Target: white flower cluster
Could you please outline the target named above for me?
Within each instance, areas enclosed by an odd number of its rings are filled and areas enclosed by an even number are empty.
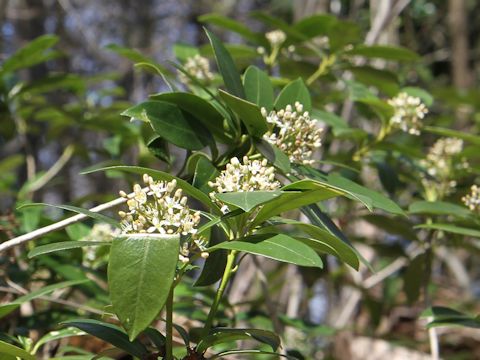
[[[281,30],[277,29],[266,33],[265,36],[268,41],[272,47],[277,47],[281,45],[286,39],[286,34]]]
[[[472,211],[480,211],[480,189],[477,185],[472,185],[470,194],[465,195],[462,199],[462,200],[467,207]]]
[[[197,54],[193,57],[189,57],[184,65],[184,68],[187,73],[201,82],[207,83],[213,80],[214,76],[210,69],[210,65],[208,59]],[[181,73],[179,75],[180,81],[186,84],[190,84],[190,80],[185,74]]]
[[[434,178],[434,180],[423,178],[422,181],[425,187],[437,187],[439,192],[442,196],[450,194],[457,184],[454,179],[456,174],[461,171],[468,169],[469,165],[465,159],[458,159],[458,155],[463,149],[463,142],[461,139],[453,138],[441,138],[435,142],[433,146],[429,150],[426,159],[422,160],[420,164],[426,169],[428,175]]]
[[[291,162],[309,165],[315,162],[312,157],[314,151],[321,146],[321,135],[323,130],[317,126],[317,119],[311,119],[307,111],[303,112],[303,105],[296,101],[293,109],[290,104],[284,109],[277,111],[273,111],[268,114],[266,108],[261,108],[262,115],[266,118],[267,122],[274,126],[263,136],[265,140],[281,149],[289,158]]]
[[[235,157],[230,160],[226,167],[214,181],[207,184],[216,191],[210,193],[210,196],[213,200],[218,201],[215,197],[215,193],[236,192],[261,191],[272,191],[280,188],[280,183],[275,180],[275,171],[273,167],[267,167],[267,159],[251,161],[246,155],[243,159],[243,164]],[[222,205],[222,212],[228,212],[228,206]]]
[[[121,196],[127,198],[128,212],[120,211],[119,214],[122,218],[121,226],[124,233],[148,233],[194,235],[197,231],[196,227],[198,226],[200,219],[200,213],[196,212],[192,214],[187,204],[187,197],[182,195],[182,189],[176,189],[176,179],[169,182],[160,181],[156,182],[146,174],[142,177],[147,187],[143,188],[138,184],[135,184],[133,188],[133,194],[129,195],[122,191],[120,193]]]
[[[403,131],[413,135],[420,135],[420,130],[422,127],[422,121],[428,112],[427,107],[422,103],[421,98],[410,96],[406,93],[402,92],[395,97],[388,100],[388,104],[394,108],[394,114],[390,120],[390,124],[394,127],[400,128]]]

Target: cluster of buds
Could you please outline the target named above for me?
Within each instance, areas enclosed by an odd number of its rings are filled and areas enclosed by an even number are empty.
[[[472,185],[470,194],[465,195],[462,199],[462,200],[467,207],[472,211],[480,211],[480,189],[477,185]]]
[[[121,226],[124,233],[148,233],[194,235],[197,231],[196,227],[198,226],[200,219],[200,212],[192,213],[187,205],[187,197],[182,195],[182,189],[176,189],[176,179],[169,182],[155,181],[149,176],[146,173],[143,178],[146,187],[142,188],[139,184],[135,184],[133,188],[133,193],[129,195],[122,191],[120,193],[121,196],[127,199],[128,212],[120,211],[119,214],[122,218]]]
[[[214,181],[207,184],[216,191],[210,193],[210,197],[215,200],[215,193],[236,192],[261,191],[272,191],[280,188],[280,183],[275,180],[275,171],[273,167],[267,167],[267,160],[250,160],[246,155],[243,159],[243,164],[235,157],[230,160],[226,167]],[[228,207],[223,205],[222,210],[224,212],[228,211]]]
[[[323,130],[317,126],[317,119],[311,119],[307,111],[303,112],[303,105],[296,101],[293,109],[290,104],[284,109],[277,111],[273,111],[268,114],[265,108],[261,109],[263,115],[272,126],[270,130],[263,136],[265,140],[281,149],[289,158],[291,162],[309,165],[315,162],[312,158],[314,150],[321,146],[321,135]]]
[[[394,114],[390,120],[390,125],[399,129],[412,135],[420,135],[420,131],[422,127],[422,121],[428,112],[427,107],[422,103],[421,98],[410,96],[406,93],[402,92],[395,97],[388,100],[388,104],[394,108]]]
[[[266,33],[265,36],[268,41],[272,47],[278,47],[282,45],[285,42],[286,38],[286,34],[281,30],[277,29]]]
[[[208,83],[212,81],[214,77],[213,73],[210,70],[210,65],[208,59],[197,54],[197,55],[188,58],[184,66],[185,71],[190,75],[195,78],[199,81],[203,83]],[[185,74],[181,73],[179,75],[180,81],[187,85],[190,84],[190,80]]]
[[[450,194],[457,184],[456,183],[455,179],[460,172],[468,169],[469,165],[465,158],[459,159],[458,156],[463,150],[463,142],[461,139],[453,138],[441,138],[435,142],[433,146],[429,150],[426,159],[422,160],[420,164],[425,168],[427,173],[430,178],[425,177],[421,180],[425,188],[436,189],[437,193],[442,197]]]

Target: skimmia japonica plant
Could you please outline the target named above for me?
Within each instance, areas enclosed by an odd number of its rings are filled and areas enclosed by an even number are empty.
[[[293,343],[271,325],[260,328],[236,326],[225,295],[247,256],[263,257],[301,267],[324,268],[326,256],[356,271],[362,263],[371,266],[357,251],[334,218],[346,203],[358,213],[346,212],[342,222],[366,221],[383,230],[407,237],[417,244],[410,253],[405,277],[411,279],[405,290],[409,301],[417,299],[421,283],[412,279],[426,270],[419,260],[430,256],[434,242],[443,242],[447,233],[475,236],[478,229],[479,190],[475,185],[465,192],[452,203],[458,184],[472,178],[464,153],[464,141],[473,141],[461,133],[425,124],[432,97],[420,88],[401,87],[390,79],[390,74],[368,66],[356,66],[358,57],[405,61],[416,60],[416,55],[403,48],[361,45],[354,38],[338,36],[339,27],[353,26],[330,17],[314,16],[292,26],[259,16],[267,25],[277,24],[280,28],[262,35],[212,14],[201,19],[240,33],[253,47],[233,47],[224,45],[212,32],[205,30],[211,45],[200,49],[179,45],[175,50],[179,63],[173,73],[152,61],[137,63],[138,67],[161,76],[171,91],[152,95],[149,100],[126,109],[122,115],[147,126],[152,136],[145,146],[172,170],[175,160],[172,148],[185,150],[184,164],[176,175],[153,168],[121,165],[89,170],[132,174],[136,180],[131,191],[120,191],[118,220],[71,206],[62,207],[90,216],[104,224],[86,239],[35,246],[30,253],[31,258],[75,248],[83,248],[87,268],[108,262],[108,291],[110,304],[103,315],[119,322],[79,319],[67,321],[63,325],[76,329],[98,337],[140,359],[214,359],[240,353],[250,359],[260,355],[296,358],[289,350]],[[361,115],[378,121],[372,133],[352,126],[331,111],[336,96],[322,92],[321,81],[335,82],[333,93],[343,90],[348,93],[345,106],[355,102]],[[185,328],[173,322],[184,294],[191,296],[191,305],[203,313],[192,327]],[[421,137],[424,131],[444,136],[429,148],[425,156],[407,148],[411,139]],[[425,315],[439,323],[454,316],[445,309],[434,308]],[[395,195],[406,179],[411,180],[415,195],[405,200]],[[360,183],[360,172],[375,169],[379,181]],[[139,54],[117,47],[110,48],[137,60]],[[347,71],[364,80],[365,84],[341,77]],[[184,346],[173,340],[177,333],[183,339]],[[236,340],[250,340],[238,348]],[[313,42],[318,35],[329,41]],[[421,241],[412,229],[416,224]],[[417,173],[417,183],[412,179],[411,172]],[[78,284],[68,281],[63,287]]]

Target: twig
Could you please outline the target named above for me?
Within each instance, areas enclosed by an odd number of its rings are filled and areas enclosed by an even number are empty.
[[[78,214],[63,220],[33,231],[23,235],[19,236],[0,244],[0,253],[5,251],[11,248],[33,240],[52,232],[62,229],[70,225],[81,221],[89,217],[83,214]],[[102,204],[90,209],[91,212],[100,212],[117,206],[125,202],[126,202],[126,198],[121,197],[106,203]]]

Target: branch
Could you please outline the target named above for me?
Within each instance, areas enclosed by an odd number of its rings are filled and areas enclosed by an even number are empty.
[[[81,221],[89,217],[83,214],[78,214],[73,216],[33,231],[23,235],[19,236],[0,244],[0,253],[1,253],[11,248],[33,240],[52,232],[62,229],[70,225]],[[104,203],[88,210],[92,212],[100,212],[117,206],[123,203],[128,199],[121,197],[106,203]],[[133,196],[135,194],[131,193],[129,196]]]

